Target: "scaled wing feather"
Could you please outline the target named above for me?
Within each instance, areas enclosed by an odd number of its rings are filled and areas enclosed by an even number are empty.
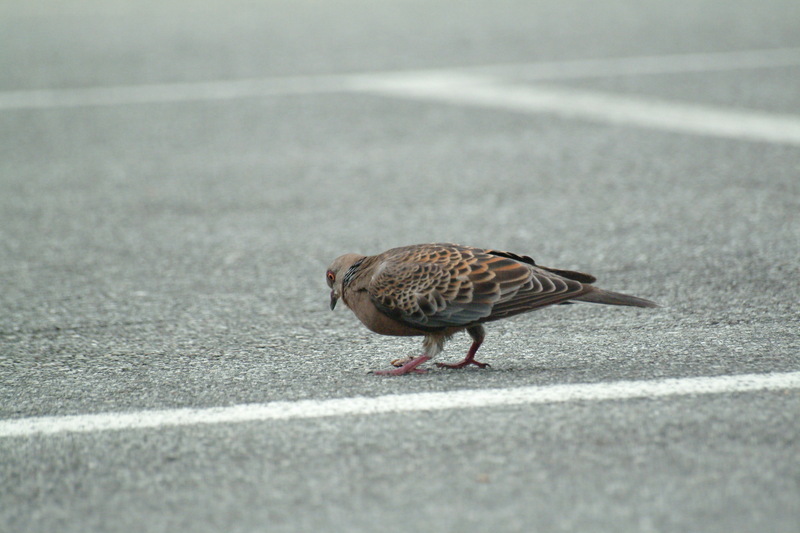
[[[581,283],[558,276],[536,267],[530,258],[505,253],[453,245],[424,245],[390,250],[384,254],[368,287],[371,299],[380,311],[410,326],[425,330],[435,330],[450,327],[460,327],[506,317],[548,304],[569,299],[586,291]]]

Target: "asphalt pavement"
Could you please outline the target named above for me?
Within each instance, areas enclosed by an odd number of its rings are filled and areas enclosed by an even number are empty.
[[[798,372],[800,368],[800,92],[800,4],[794,1],[594,2],[308,2],[3,2],[0,6],[0,421],[103,414],[522,387]],[[787,389],[394,412],[0,437],[0,530],[9,532],[92,531],[643,531],[796,532],[800,525],[800,392]],[[438,240],[503,249],[532,256],[542,265],[591,272],[599,286],[656,300],[660,310],[581,305],[558,306],[489,325],[480,359],[492,367],[387,378],[369,373],[419,350],[419,339],[372,335],[345,308],[329,311],[324,268],[342,252],[377,253],[394,246]],[[470,345],[467,335],[454,336],[439,360],[457,361]],[[755,135],[734,126],[739,122],[771,135]]]

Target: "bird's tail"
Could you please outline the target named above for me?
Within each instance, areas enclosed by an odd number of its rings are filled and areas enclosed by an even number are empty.
[[[593,288],[593,290],[573,299],[573,300],[603,304],[650,308],[661,307],[653,301],[624,294],[597,288]]]

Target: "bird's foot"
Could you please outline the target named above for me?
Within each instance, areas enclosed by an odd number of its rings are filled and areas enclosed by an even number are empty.
[[[394,376],[398,375],[402,375],[410,373],[424,373],[428,371],[426,369],[416,368],[421,364],[429,360],[430,357],[424,355],[407,360],[401,360],[401,364],[396,368],[386,370],[376,371],[373,374],[380,375],[390,375]],[[396,360],[391,362],[394,364],[397,360]]]
[[[444,363],[436,363],[436,366],[441,368],[456,369],[464,368],[465,366],[474,365],[481,369],[483,369],[491,366],[490,364],[478,362],[473,359],[466,359],[460,362],[452,364]]]

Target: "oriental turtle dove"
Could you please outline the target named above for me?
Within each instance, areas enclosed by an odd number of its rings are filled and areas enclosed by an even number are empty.
[[[397,375],[425,371],[417,367],[440,353],[445,341],[456,332],[466,330],[473,342],[464,360],[455,364],[436,363],[441,367],[456,368],[473,365],[483,368],[488,365],[476,361],[474,357],[485,336],[483,323],[509,317],[550,305],[576,301],[639,307],[658,307],[655,302],[598,288],[591,285],[597,278],[583,273],[540,266],[529,257],[508,252],[444,243],[414,245],[395,248],[373,256],[346,254],[335,259],[326,272],[332,310],[341,298],[367,328],[379,334],[403,336],[424,336],[423,355],[393,362],[397,368],[375,373]]]

